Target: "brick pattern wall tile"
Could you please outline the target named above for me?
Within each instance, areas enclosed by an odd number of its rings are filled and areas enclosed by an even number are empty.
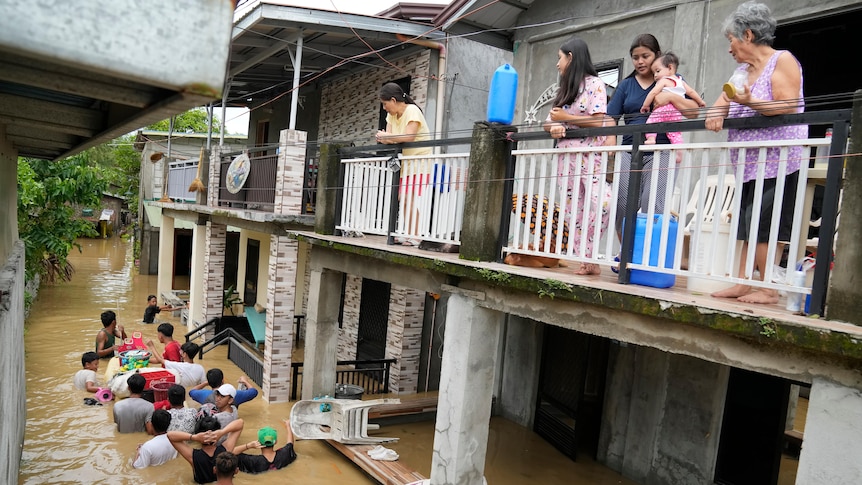
[[[223,313],[223,284],[225,267],[226,225],[215,223],[208,221],[206,228],[203,273],[205,283],[203,303],[203,323],[217,317],[221,317]],[[207,330],[207,339],[214,336],[212,330]]]
[[[306,148],[307,132],[295,130],[281,130],[280,135],[280,148],[277,162],[278,166],[276,174],[275,189],[274,213],[284,215],[301,215],[301,208]]]
[[[390,392],[402,394],[417,393],[421,347],[421,337],[424,318],[424,308],[425,296],[423,292],[408,287],[393,286],[390,299],[389,326],[387,334],[386,357],[398,359],[397,365],[390,370]]]
[[[339,332],[337,354],[337,360],[355,360],[358,335],[359,316],[362,282],[362,278],[354,275],[347,275],[342,322],[342,327]]]
[[[266,402],[288,402],[290,395],[291,361],[294,344],[294,316],[298,252],[298,242],[285,236],[271,236],[268,272],[266,328],[266,336],[262,392]]]
[[[393,71],[392,66],[380,67],[354,73],[343,78],[324,84],[321,93],[321,105],[328,108],[320,114],[318,138],[322,140],[360,141],[364,144],[371,144],[378,129],[380,104],[378,95],[380,87],[387,82],[410,76],[411,80],[410,94],[419,107],[424,109],[427,101],[429,85],[430,62],[431,56],[430,51],[426,50],[391,62],[400,71]]]
[[[392,285],[390,296],[386,346],[384,358],[394,358],[398,361],[390,370],[390,393],[417,393],[421,345],[421,337],[424,318],[424,308],[425,294],[418,290]],[[338,343],[338,360],[356,360],[356,344],[358,335],[359,313],[362,278],[354,275],[348,275],[345,290],[344,315]]]
[[[228,152],[229,148],[228,146],[221,147],[215,144],[212,148],[209,160],[209,175],[207,187],[207,205],[213,207],[218,206],[219,186],[222,154]]]

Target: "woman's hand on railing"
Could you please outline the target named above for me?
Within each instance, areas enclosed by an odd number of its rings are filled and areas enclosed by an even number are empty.
[[[561,123],[555,123],[550,126],[548,130],[552,138],[558,139],[560,138],[564,138],[566,133],[566,126]]]
[[[717,132],[722,131],[723,127],[724,116],[718,115],[709,115],[705,120],[705,128],[712,131]]]

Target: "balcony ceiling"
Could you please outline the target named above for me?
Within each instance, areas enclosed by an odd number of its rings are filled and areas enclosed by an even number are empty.
[[[34,2],[30,0],[8,0],[0,4],[0,125],[5,125],[6,137],[17,150],[19,156],[46,159],[63,158],[193,107],[220,98],[225,74],[233,8],[231,0],[190,0],[182,2],[171,0],[151,0],[144,9],[137,0],[89,0],[85,2]]]
[[[512,51],[513,47],[513,37],[514,29],[521,14],[529,8],[536,0],[453,0],[433,21],[434,25],[451,35],[463,35],[475,41]]]
[[[294,64],[290,58],[295,58],[298,38],[302,37],[301,83],[327,79],[357,71],[357,65],[384,65],[382,57],[389,60],[399,57],[407,50],[417,50],[421,47],[402,43],[395,35],[400,34],[413,38],[442,40],[445,36],[430,24],[403,20],[265,3],[253,3],[245,12],[238,12],[234,26],[231,45],[229,75],[231,82],[228,98],[228,105],[256,106],[290,90],[293,86]]]

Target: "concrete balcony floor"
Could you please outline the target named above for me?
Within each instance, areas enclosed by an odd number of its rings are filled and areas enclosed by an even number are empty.
[[[344,237],[297,231],[296,236],[318,248],[330,249],[333,258],[339,257],[349,272],[365,277],[411,286],[407,275],[424,274],[431,286],[438,285],[437,289],[415,288],[435,292],[460,291],[469,297],[473,295],[489,308],[622,341],[690,355],[736,366],[736,361],[725,358],[728,344],[736,345],[743,354],[753,349],[762,350],[779,357],[789,349],[820,359],[838,356],[856,361],[862,358],[862,349],[856,342],[862,341],[862,327],[842,322],[796,314],[785,309],[786,297],[771,305],[742,303],[734,299],[714,298],[708,294],[688,291],[685,277],[677,277],[674,287],[666,288],[621,284],[609,265],[602,266],[601,275],[576,276],[574,267],[532,268],[460,259],[458,253],[443,253],[400,245],[387,245],[384,236]],[[783,373],[784,362],[770,363],[776,375],[810,383],[807,371],[795,374]],[[403,268],[411,268],[417,271],[399,271]]]

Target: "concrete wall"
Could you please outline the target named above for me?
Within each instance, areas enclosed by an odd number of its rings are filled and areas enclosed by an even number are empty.
[[[630,44],[638,33],[653,33],[665,51],[673,50],[681,59],[680,71],[710,106],[717,98],[723,85],[737,65],[728,52],[728,43],[722,30],[723,22],[742,1],[724,0],[692,2],[664,2],[660,0],[608,2],[593,0],[577,2],[563,2],[555,0],[538,0],[519,17],[518,24],[523,26],[546,22],[550,19],[568,19],[564,22],[516,30],[514,64],[520,75],[516,120],[523,120],[525,108],[532,105],[545,88],[558,79],[554,66],[559,45],[572,36],[580,36],[589,46],[594,64],[623,58],[623,74],[628,75],[632,70],[629,53]],[[780,25],[839,13],[843,10],[862,7],[862,2],[847,0],[829,0],[813,3],[802,0],[766,0]],[[701,132],[691,135],[692,141],[724,139],[726,135]],[[539,112],[540,120],[547,116],[548,107]]]
[[[502,364],[499,370],[501,380],[497,410],[499,415],[531,430],[534,419],[541,362],[542,336],[543,326],[536,321],[508,314],[507,322],[503,336]]]
[[[289,128],[291,101],[291,94],[287,94],[275,101],[264,106],[258,107],[252,110],[249,117],[248,138],[249,145],[254,145],[258,139],[258,123],[269,120],[268,144],[278,143],[280,130]],[[299,102],[295,130],[306,131],[309,141],[316,141],[317,137],[320,113],[320,100],[321,94],[317,83],[312,83],[299,89]],[[285,88],[289,89],[293,84],[287,84]]]
[[[466,38],[451,38],[447,40],[446,93],[446,102],[443,128],[448,137],[469,137],[472,132],[474,121],[485,120],[487,113],[489,82],[495,70],[502,64],[511,63],[513,57],[511,52],[476,43]],[[454,145],[446,148],[447,153],[469,152],[469,145]]]
[[[0,173],[5,174],[0,179],[0,380],[6,388],[14,391],[0,393],[0,479],[1,483],[16,483],[23,444],[26,416],[26,403],[24,359],[24,245],[18,240],[17,219],[17,151],[6,139],[5,126],[0,123]]]
[[[702,360],[668,353],[646,347],[613,345],[611,349],[599,447],[598,460],[629,478],[643,484],[669,484],[673,483],[706,484],[712,483],[729,368]]]

